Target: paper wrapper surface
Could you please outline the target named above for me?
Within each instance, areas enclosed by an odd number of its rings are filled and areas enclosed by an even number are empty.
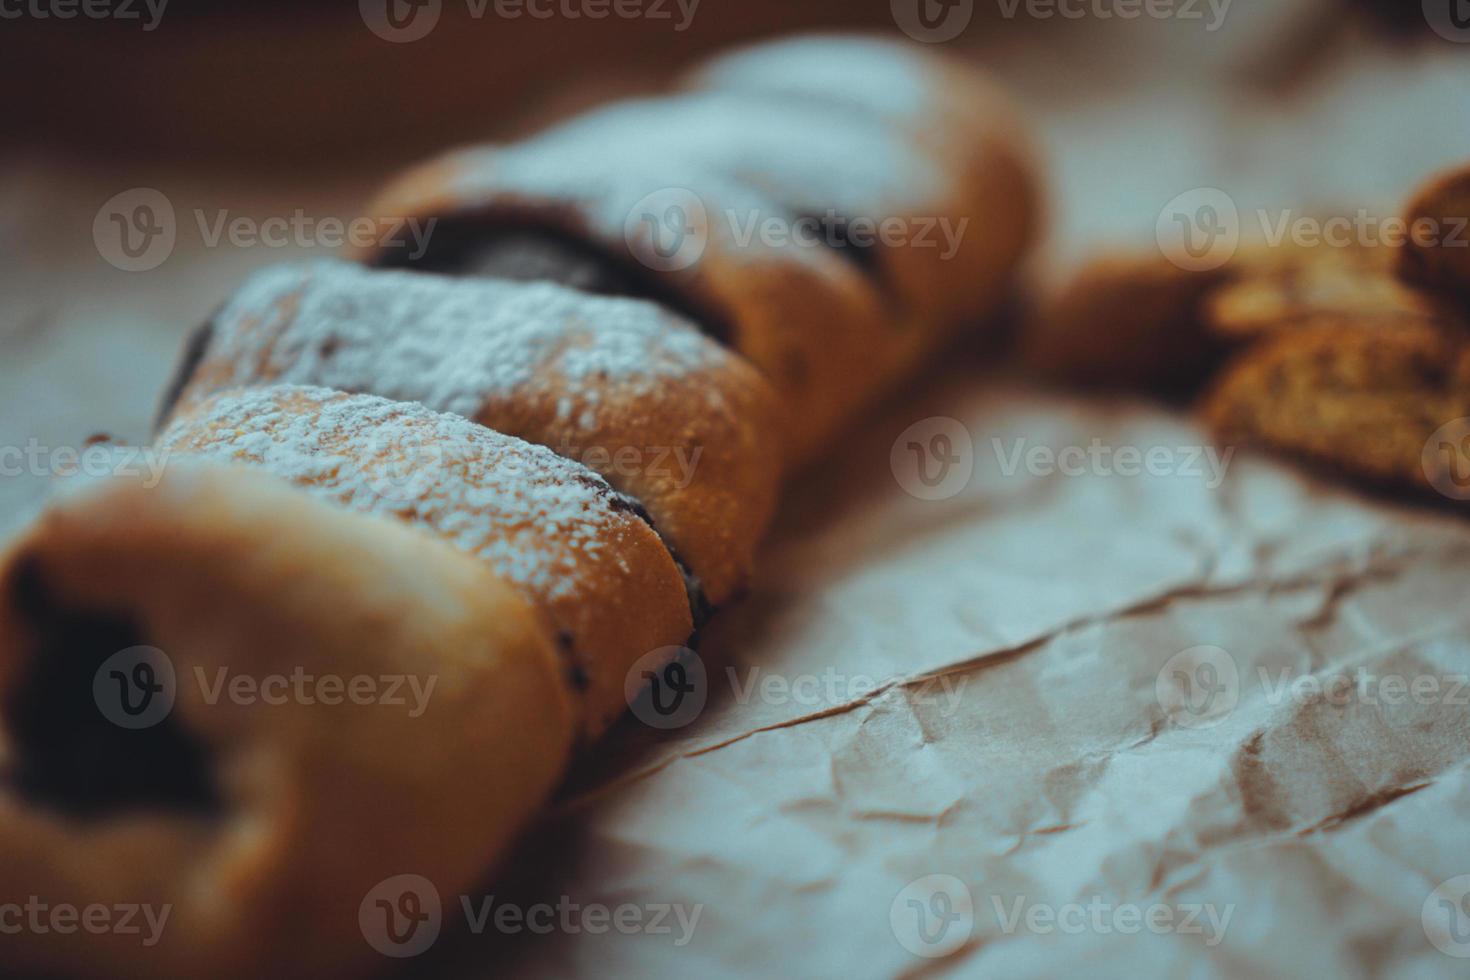
[[[1071,401],[989,377],[944,382],[804,481],[746,605],[714,626],[684,678],[704,672],[704,706],[684,726],[662,731],[631,717],[581,773],[496,888],[444,904],[458,931],[425,967],[435,973],[497,962],[511,975],[892,976],[923,975],[1058,976],[1071,970],[1173,976],[1462,975],[1470,952],[1470,854],[1464,833],[1470,798],[1470,527],[1455,518],[1376,503],[1245,453],[1190,463],[1207,442],[1187,420],[1140,404]],[[919,500],[890,449],[911,419],[951,416],[971,438],[973,474],[948,500]],[[1155,450],[1152,476],[1126,463],[1048,471],[1046,449]],[[550,936],[473,920],[488,907],[573,906]],[[579,909],[633,907],[623,925],[593,933]],[[652,921],[667,906],[666,934]]]

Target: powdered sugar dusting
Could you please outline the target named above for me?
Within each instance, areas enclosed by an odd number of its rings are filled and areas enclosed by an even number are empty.
[[[758,45],[716,60],[698,74],[698,80],[708,86],[786,96],[811,97],[831,105],[850,105],[894,119],[909,120],[919,117],[929,108],[933,93],[923,58],[914,46],[881,38],[854,36],[801,37]]]
[[[713,368],[727,355],[694,326],[649,302],[592,296],[552,284],[455,279],[409,272],[370,270],[344,262],[322,261],[267,269],[253,277],[216,319],[208,379],[214,390],[268,380],[317,384],[345,391],[368,391],[392,399],[418,401],[439,410],[473,417],[489,397],[505,397],[537,380],[538,369],[555,359],[563,383],[591,379],[657,387],[664,380]]]
[[[625,501],[594,473],[545,449],[494,432],[465,419],[412,404],[309,387],[281,386],[226,392],[178,418],[160,438],[159,449],[178,455],[198,454],[227,461],[261,466],[309,491],[360,512],[394,516],[424,528],[488,562],[496,571],[539,596],[554,600],[575,600],[593,566],[603,575],[609,565],[620,566],[619,541],[643,525]]]
[[[690,161],[700,167],[727,173],[768,193],[781,204],[800,213],[819,213],[829,207],[848,217],[880,218],[921,207],[948,194],[948,180],[934,161],[918,151],[902,131],[871,115],[833,113],[829,107],[802,101],[788,102],[775,112],[766,100],[712,91],[677,97],[624,102],[581,116],[539,137],[536,144],[549,154],[576,154],[600,160],[616,152]],[[748,225],[748,216],[736,215],[731,218]]]

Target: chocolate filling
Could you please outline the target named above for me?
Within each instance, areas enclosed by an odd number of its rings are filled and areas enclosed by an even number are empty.
[[[822,230],[822,240],[830,249],[849,262],[865,277],[886,292],[876,241],[868,240],[860,243],[853,241],[850,235],[851,218],[830,215],[802,215],[798,220],[813,220],[818,222]]]
[[[573,634],[566,630],[559,630],[556,637],[558,654],[562,660],[566,681],[571,688],[577,691],[585,691],[589,686],[590,680],[586,670],[578,655]]]
[[[213,814],[221,809],[221,794],[214,782],[205,747],[190,735],[171,712],[149,728],[124,729],[104,715],[94,693],[94,680],[104,662],[115,653],[147,643],[135,623],[123,616],[65,607],[49,591],[34,560],[23,560],[13,573],[8,600],[30,623],[39,639],[17,684],[0,705],[0,722],[14,751],[5,778],[22,798],[80,819],[98,819],[129,810],[162,810]]]
[[[615,491],[603,484],[598,489],[606,489],[612,508],[616,511],[634,514],[651,529],[670,556],[683,581],[690,609],[693,629],[697,632],[708,622],[715,610],[707,595],[699,578],[684,561],[678,552],[662,533],[652,517],[640,501],[629,495]]]
[[[597,295],[650,300],[692,321],[709,337],[728,346],[730,334],[729,327],[707,309],[700,309],[650,271],[616,257],[583,240],[553,228],[504,226],[481,217],[442,218],[434,227],[421,254],[414,256],[407,246],[384,249],[374,260],[375,266],[459,276],[489,277],[520,281],[546,280]]]
[[[160,433],[171,417],[180,397],[205,356],[214,334],[214,317],[192,330],[186,341],[183,350],[171,376],[154,422],[154,435]]]
[[[435,227],[424,252],[415,258],[404,249],[386,250],[377,261],[378,266],[450,275],[500,278],[518,281],[547,280],[592,294],[651,300],[697,323],[705,334],[724,344],[729,333],[712,325],[710,318],[692,313],[682,301],[648,275],[641,274],[594,247],[560,232],[543,228],[493,228],[482,219],[442,219]],[[635,512],[658,536],[673,559],[685,583],[695,630],[701,628],[714,612],[701,583],[661,533],[642,503],[626,495],[614,492],[599,480],[597,489],[607,489],[615,509]]]
[[[678,552],[659,530],[652,518],[641,505],[634,505],[638,516],[646,523],[659,539],[670,556],[683,581],[690,610],[693,629],[697,632],[709,621],[715,610],[706,593],[700,579],[683,560]]]

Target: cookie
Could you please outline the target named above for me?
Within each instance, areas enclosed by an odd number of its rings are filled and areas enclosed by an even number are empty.
[[[1462,312],[1470,301],[1470,167],[1445,173],[1429,181],[1416,192],[1406,209],[1409,232],[1407,242],[1399,251],[1399,272],[1405,280],[1421,287],[1447,294]]]
[[[1205,303],[1205,315],[1211,330],[1236,343],[1283,329],[1297,329],[1318,325],[1345,325],[1356,323],[1371,327],[1398,321],[1417,321],[1437,315],[1435,302],[1395,277],[1395,253],[1386,247],[1316,245],[1309,247],[1290,245],[1258,248],[1245,254],[1236,264],[1232,278],[1210,294]]]
[[[1192,393],[1223,357],[1226,345],[1206,328],[1203,308],[1211,293],[1230,280],[1229,270],[1193,271],[1183,269],[1157,254],[1121,253],[1097,257],[1084,266],[1055,299],[1041,310],[1022,337],[1021,359],[1033,371],[1049,381],[1107,389],[1148,391],[1172,397]]]
[[[1260,445],[1378,487],[1435,493],[1458,463],[1429,444],[1432,436],[1448,424],[1470,416],[1470,341],[1463,332],[1430,320],[1390,320],[1366,330],[1361,324],[1316,326],[1273,334],[1248,349],[1224,371],[1202,403],[1203,417],[1221,443]]]

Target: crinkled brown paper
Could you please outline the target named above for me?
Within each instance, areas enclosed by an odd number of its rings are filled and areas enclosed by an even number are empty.
[[[494,962],[511,975],[897,976],[932,972],[1002,976],[1163,975],[1463,975],[1470,962],[1441,953],[1425,928],[1460,927],[1439,941],[1470,955],[1470,915],[1431,896],[1441,882],[1470,874],[1465,828],[1470,797],[1470,524],[1369,502],[1256,457],[1231,456],[1222,485],[1187,462],[1203,435],[1181,418],[1138,404],[1071,401],[994,380],[968,379],[939,388],[803,483],[747,603],[715,622],[701,648],[709,699],[693,723],[666,733],[629,718],[494,887],[469,897],[470,909],[511,905],[639,906],[648,929],[589,933],[575,909],[551,936],[468,927],[458,897],[445,897],[446,920],[458,923],[426,968],[469,977]],[[909,496],[890,468],[890,445],[909,421],[941,414],[960,420],[973,438],[974,473],[963,492],[939,502]],[[1087,446],[1167,450],[1182,475],[1006,473],[1015,448]],[[660,933],[653,912],[671,904],[698,918],[689,932],[670,912]],[[1398,691],[1397,679],[1434,678],[1439,693]],[[1363,670],[1367,695],[1343,694]]]

